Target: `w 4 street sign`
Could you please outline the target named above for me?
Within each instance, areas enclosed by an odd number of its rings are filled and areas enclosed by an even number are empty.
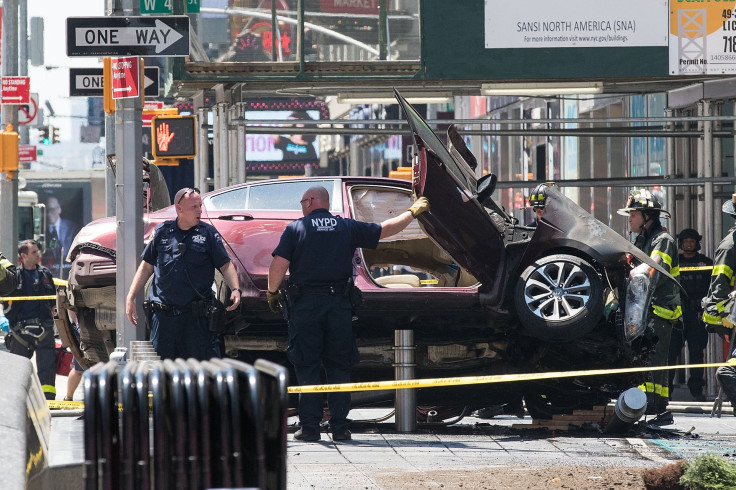
[[[173,0],[140,0],[140,10],[142,14],[171,14],[173,10],[172,6]],[[186,13],[192,14],[193,13],[200,13],[200,0],[185,0],[185,7]]]
[[[114,17],[67,17],[67,56],[161,56],[168,57],[189,55],[189,18],[185,16],[150,16],[128,17],[112,16]]]

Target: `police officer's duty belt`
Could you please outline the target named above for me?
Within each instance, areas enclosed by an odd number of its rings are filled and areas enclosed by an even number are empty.
[[[299,291],[303,294],[330,294],[334,295],[336,294],[343,295],[346,291],[346,285],[347,284],[343,283],[338,285],[311,286],[298,286]]]
[[[212,299],[208,300],[195,301],[188,305],[182,306],[162,303],[155,301],[148,301],[144,302],[144,307],[147,306],[154,310],[169,312],[174,315],[178,315],[182,313],[206,313],[206,307],[212,303]]]

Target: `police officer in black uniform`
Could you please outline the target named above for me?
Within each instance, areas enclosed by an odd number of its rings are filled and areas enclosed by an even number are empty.
[[[350,367],[359,360],[352,330],[352,308],[350,297],[352,291],[353,259],[356,248],[376,248],[380,239],[394,235],[404,229],[416,216],[429,208],[427,198],[420,198],[404,213],[379,224],[362,222],[331,215],[328,190],[321,186],[314,186],[307,190],[300,200],[304,217],[291,223],[284,231],[277,247],[273,252],[273,260],[269,269],[267,298],[272,311],[278,311],[281,297],[280,286],[288,269],[290,274],[287,294],[289,329],[289,345],[286,354],[294,366],[299,385],[320,384],[320,369],[324,368],[327,384],[350,382]],[[323,396],[319,394],[299,394],[299,414],[301,427],[295,434],[296,440],[315,441],[320,439],[320,424],[323,414]],[[331,417],[330,426],[334,440],[348,440],[352,438],[349,428],[350,393],[335,392],[327,395]]]
[[[707,295],[712,271],[713,260],[703,254],[698,252],[701,248],[700,242],[703,237],[694,229],[688,228],[682,230],[678,236],[678,244],[681,251],[679,255],[680,275],[680,282],[688,296],[682,298],[682,316],[684,325],[684,329],[674,329],[672,334],[669,355],[669,364],[674,366],[686,340],[688,349],[690,364],[704,364],[704,350],[708,341],[708,333],[701,319],[703,311],[701,300]],[[703,368],[691,368],[687,384],[694,401],[705,401],[703,390],[705,384]],[[672,396],[675,372],[670,370],[669,378],[670,396]]]
[[[9,321],[10,332],[6,337],[6,346],[10,352],[30,359],[35,352],[38,377],[47,400],[54,400],[56,396],[55,381],[56,376],[55,347],[53,328],[53,319],[55,300],[19,300],[13,302],[11,307],[5,309],[5,314]],[[37,243],[33,240],[24,240],[19,244],[18,251],[22,265],[18,270],[15,289],[7,296],[55,296],[55,289],[51,272],[39,263],[41,256]]]
[[[241,293],[237,273],[222,243],[222,238],[212,225],[200,221],[202,203],[199,190],[195,188],[183,188],[176,193],[174,200],[177,216],[175,220],[166,221],[155,228],[151,239],[143,251],[141,263],[133,279],[126,301],[126,315],[135,326],[138,320],[134,297],[153,273],[154,278],[149,295],[149,303],[151,310],[151,340],[156,351],[162,359],[189,358],[204,360],[220,356],[219,337],[209,329],[209,309],[213,303],[212,284],[214,280],[214,268],[220,269],[231,292],[229,312],[238,307]]]

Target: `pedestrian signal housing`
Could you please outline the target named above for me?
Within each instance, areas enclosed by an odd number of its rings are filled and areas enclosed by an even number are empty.
[[[196,137],[196,120],[195,116],[157,116],[152,119],[151,127],[152,137],[152,151],[154,159],[179,158],[193,158],[196,154],[196,147],[195,143]]]

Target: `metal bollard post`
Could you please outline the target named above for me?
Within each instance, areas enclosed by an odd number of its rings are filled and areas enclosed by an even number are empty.
[[[634,387],[622,393],[617,400],[614,409],[614,416],[608,424],[604,431],[607,434],[623,434],[629,431],[634,424],[643,416],[646,410],[647,404],[646,394],[640,388]]]
[[[395,360],[394,358],[395,377],[396,381],[414,379],[415,373],[415,359],[414,330],[395,330]],[[396,430],[399,432],[412,432],[416,430],[416,394],[415,389],[397,389],[395,399],[395,416]]]

